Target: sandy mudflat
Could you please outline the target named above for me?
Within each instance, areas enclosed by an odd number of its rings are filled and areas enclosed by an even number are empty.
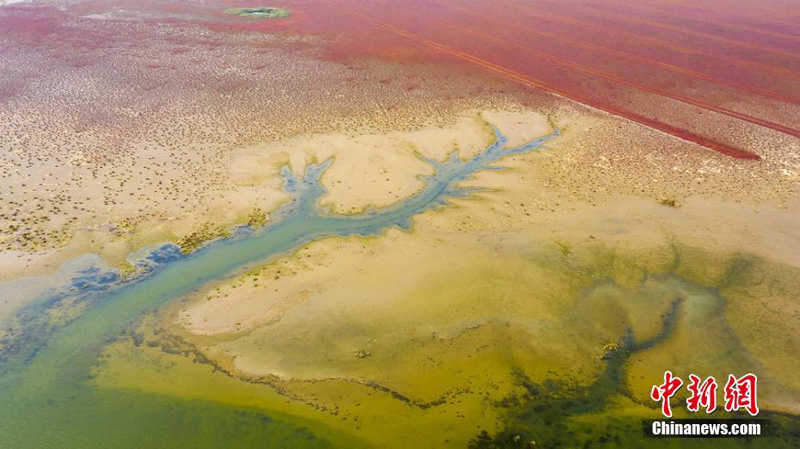
[[[621,339],[629,325],[636,339],[644,340],[658,333],[671,300],[683,298],[677,327],[663,344],[636,355],[628,362],[626,378],[634,398],[645,402],[650,380],[664,370],[690,367],[721,376],[731,370],[762,372],[761,407],[795,412],[800,386],[792,375],[800,366],[771,342],[782,340],[800,343],[800,337],[790,317],[800,312],[793,298],[798,287],[800,204],[791,193],[794,177],[764,177],[745,193],[737,187],[748,177],[746,162],[732,162],[709,153],[677,156],[665,170],[661,149],[639,150],[634,161],[617,146],[586,147],[587,135],[604,133],[605,121],[564,108],[550,115],[566,132],[540,152],[504,159],[505,172],[482,172],[467,184],[490,189],[471,198],[455,200],[456,206],[417,216],[412,232],[393,230],[372,238],[335,238],[322,240],[229,281],[210,284],[166,316],[162,324],[234,374],[249,379],[272,379],[295,401],[308,401],[364,426],[349,426],[321,413],[321,422],[332,422],[376,444],[390,444],[384,417],[394,416],[393,427],[423,429],[432,417],[425,408],[396,415],[408,406],[378,394],[367,385],[378,385],[402,395],[416,404],[438,404],[439,423],[451,425],[442,436],[455,446],[468,440],[470,428],[494,429],[503,410],[492,406],[520,393],[512,373],[520,369],[532,383],[554,378],[583,386],[602,373],[604,347]],[[471,151],[487,142],[483,123],[473,111],[448,128],[365,138],[377,141],[385,138],[392,155],[415,165],[408,143],[420,148],[447,146],[429,153],[440,158],[456,145],[446,135],[457,135],[457,147]],[[513,112],[485,112],[479,115],[505,129],[514,144],[547,132],[547,116],[520,110]],[[390,203],[392,196],[358,195],[332,187],[327,202],[359,209],[366,204]],[[647,415],[649,409],[629,403],[626,413]],[[393,174],[414,186],[415,171]],[[688,339],[706,342],[687,351]],[[640,163],[642,152],[650,155],[650,163]],[[727,312],[715,313],[722,298]],[[676,199],[675,206],[662,204],[662,199]],[[345,151],[336,163],[349,160]]]
[[[224,13],[236,5],[211,2],[0,2],[0,354],[1,416],[13,418],[11,438],[90,440],[124,422],[131,434],[168,440],[240,433],[254,442],[287,434],[284,446],[330,442],[341,447],[466,447],[477,438],[576,447],[613,443],[642,447],[640,421],[660,415],[647,393],[667,370],[726,378],[728,374],[758,373],[761,414],[782,429],[775,441],[794,443],[800,407],[800,325],[800,152],[792,61],[770,51],[759,55],[725,37],[650,45],[681,34],[651,30],[653,37],[639,42],[611,27],[532,8],[512,4],[485,11],[450,2],[394,2],[292,0],[290,17],[256,21]],[[73,284],[87,266],[133,274],[129,258],[169,241],[188,253],[244,224],[269,225],[289,198],[282,185],[282,167],[300,173],[311,164],[333,160],[321,178],[323,211],[342,216],[393,206],[419,192],[434,168],[422,159],[470,158],[492,143],[495,125],[515,146],[560,128],[562,134],[536,151],[508,157],[460,184],[475,191],[414,216],[410,229],[391,228],[371,237],[323,238],[255,263],[256,252],[334,220],[295,221],[298,231],[246,237],[182,260],[123,292],[53,295],[48,289]],[[724,33],[692,23],[694,33]]]

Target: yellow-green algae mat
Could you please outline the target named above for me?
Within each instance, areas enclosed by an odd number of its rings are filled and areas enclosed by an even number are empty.
[[[457,277],[446,276],[409,296],[415,307],[437,300],[428,323],[424,311],[407,319],[431,325],[440,311],[449,307],[456,319],[474,319],[481,323],[455,335],[437,334],[426,340],[397,340],[392,357],[368,356],[363,380],[396,371],[409,382],[407,390],[390,390],[378,385],[333,379],[310,382],[237,375],[224,365],[205,357],[202,349],[167,331],[164,309],[155,310],[126,328],[100,354],[83,361],[94,368],[59,372],[61,388],[38,391],[11,391],[12,369],[3,373],[1,447],[343,447],[532,447],[534,441],[540,447],[708,447],[707,440],[645,440],[641,420],[658,416],[645,394],[666,367],[677,372],[689,370],[722,376],[726,371],[759,371],[764,390],[777,394],[793,381],[797,359],[788,360],[779,338],[797,339],[791,321],[783,317],[800,285],[799,270],[742,254],[713,255],[698,249],[672,245],[633,256],[603,247],[537,250],[481,264]],[[775,424],[769,436],[755,440],[738,439],[714,440],[714,447],[798,447],[798,422],[795,416],[766,412],[761,415]],[[459,415],[459,405],[477,399],[500,418],[500,423],[483,423],[480,418]],[[451,435],[446,422],[464,419],[476,426],[471,434]],[[363,332],[379,336],[392,319],[392,309]],[[348,326],[346,313],[340,320],[310,331],[325,335],[332,326]],[[428,358],[438,366],[423,376],[414,371]],[[61,312],[41,315],[41,332],[48,332],[48,320],[56,320]],[[441,425],[438,431],[419,432],[430,419]],[[495,307],[514,305],[513,313],[491,313]],[[356,411],[373,419],[352,421]],[[448,409],[453,415],[436,418]],[[474,301],[476,309],[463,308]]]

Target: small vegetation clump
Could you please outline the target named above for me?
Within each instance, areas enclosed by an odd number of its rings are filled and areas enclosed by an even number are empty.
[[[371,354],[370,352],[363,349],[358,349],[360,350],[355,351],[355,357],[360,358],[360,359],[367,358],[371,356]]]
[[[124,235],[133,233],[136,229],[136,225],[135,221],[129,218],[126,218],[112,225],[110,232],[114,237],[120,237]]]
[[[672,198],[662,198],[658,200],[661,205],[662,205],[675,208],[675,207],[679,207],[680,205],[677,200],[676,200]]]
[[[603,356],[602,354],[602,359],[606,359],[607,358],[612,354],[618,351],[619,347],[618,343],[610,342],[605,344],[602,348]]]
[[[257,228],[265,225],[267,221],[267,214],[263,209],[259,208],[253,208],[250,212],[248,216],[247,223],[250,227]]]
[[[207,241],[220,237],[225,237],[230,235],[228,231],[221,227],[208,223],[204,223],[190,233],[182,237],[177,244],[182,252],[186,254],[191,253],[203,245]]]

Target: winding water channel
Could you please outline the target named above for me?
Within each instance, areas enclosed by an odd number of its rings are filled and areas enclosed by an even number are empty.
[[[262,228],[238,233],[233,237],[215,242],[187,256],[180,255],[173,245],[162,246],[147,258],[154,263],[147,273],[124,283],[115,272],[87,269],[84,276],[72,278],[71,289],[57,297],[61,300],[70,294],[91,296],[91,303],[83,313],[63,327],[51,329],[35,328],[36,335],[22,335],[12,354],[0,354],[0,447],[155,447],[195,447],[253,443],[277,445],[290,444],[294,447],[327,445],[306,431],[255,412],[248,412],[213,403],[190,402],[129,392],[101,392],[87,383],[87,376],[101,349],[135,319],[169,301],[188,294],[210,281],[228,277],[315,240],[331,236],[374,235],[392,227],[409,228],[415,215],[447,204],[449,198],[466,196],[475,190],[457,185],[481,171],[500,169],[492,164],[502,158],[537,150],[546,142],[560,135],[556,127],[552,133],[517,146],[508,146],[508,138],[496,128],[494,141],[483,151],[463,161],[454,151],[445,162],[419,156],[433,167],[433,174],[424,178],[425,186],[414,195],[391,206],[354,215],[334,215],[320,208],[319,201],[326,191],[319,179],[334,160],[308,166],[302,176],[297,176],[286,166],[281,171],[285,189],[292,199],[274,213],[272,222]],[[20,313],[34,314],[53,302],[53,298],[42,297]]]

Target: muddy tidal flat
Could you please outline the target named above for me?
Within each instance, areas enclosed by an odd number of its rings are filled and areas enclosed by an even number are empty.
[[[204,2],[145,0],[78,1],[0,0],[0,448],[270,448],[799,447],[800,443],[800,173],[800,8],[790,2],[550,1],[434,1],[298,0],[262,5],[223,0]],[[668,371],[686,382],[668,402],[675,419],[763,422],[764,433],[743,438],[651,438],[642,424],[664,418],[663,403],[651,396]],[[690,373],[719,382],[714,412],[687,410]],[[730,408],[730,376],[757,375],[757,411]]]

